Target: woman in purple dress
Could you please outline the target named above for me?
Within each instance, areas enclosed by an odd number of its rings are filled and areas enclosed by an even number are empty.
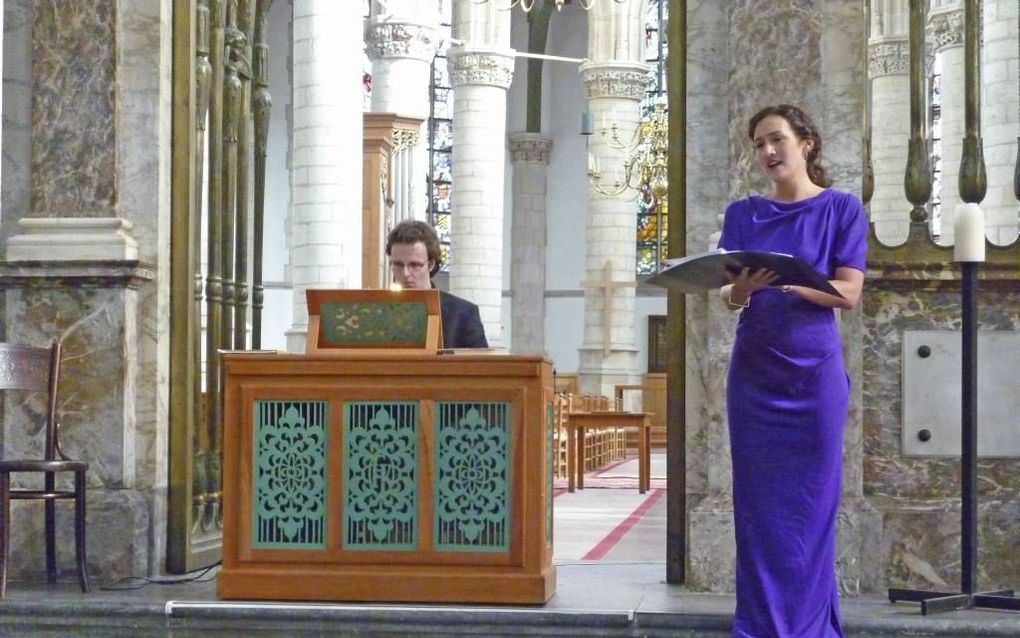
[[[798,286],[774,286],[775,274],[767,270],[737,272],[719,294],[729,308],[741,311],[728,375],[727,402],[733,469],[733,495],[737,552],[736,573],[737,603],[732,635],[743,638],[819,638],[842,635],[834,568],[837,515],[841,490],[842,433],[848,405],[849,379],[845,370],[834,308],[852,308],[860,298],[864,277],[868,226],[859,198],[833,189],[818,161],[822,142],[812,121],[797,106],[781,105],[764,109],[750,119],[749,132],[759,164],[774,184],[770,197],[753,196],[733,203],[726,210],[720,246],[728,250],[749,249],[792,254],[806,261],[827,277],[841,297]]]

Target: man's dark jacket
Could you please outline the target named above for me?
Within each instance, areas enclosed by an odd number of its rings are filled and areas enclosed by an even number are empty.
[[[443,334],[443,348],[488,348],[487,341],[477,305],[445,291],[440,291],[441,315]]]

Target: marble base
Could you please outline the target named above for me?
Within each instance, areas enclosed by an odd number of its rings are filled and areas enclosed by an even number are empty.
[[[735,558],[736,554],[732,499],[728,496],[724,497],[707,497],[690,510],[688,517],[689,542],[688,549],[688,583],[693,589],[719,593],[735,591]]]
[[[150,555],[153,518],[163,517],[164,513],[155,511],[155,504],[161,502],[153,493],[136,490],[115,490],[90,488],[87,493],[86,540],[88,570],[93,587],[130,576],[148,576],[154,573],[152,566],[162,559]],[[44,526],[44,504],[36,501],[13,501],[12,506],[11,557],[9,580],[16,582],[44,582],[46,577]],[[56,504],[56,537],[58,582],[77,583],[76,559],[74,551],[73,500]]]
[[[7,240],[6,252],[7,262],[33,261],[138,260],[138,242],[129,234],[134,225],[126,220],[118,218],[25,218],[18,221],[19,232]]]
[[[853,596],[881,591],[886,584],[882,569],[883,556],[875,549],[882,544],[882,514],[867,498],[843,498],[839,515],[836,567],[840,595]],[[728,497],[710,497],[703,500],[689,512],[689,585],[695,589],[721,593],[735,591],[735,548],[732,500]]]
[[[960,499],[915,499],[884,497],[877,501],[882,512],[884,531],[880,545],[872,548],[873,553],[880,553],[879,560],[888,567],[888,586],[925,590],[960,591],[961,544]],[[978,534],[977,583],[979,591],[1018,586],[1016,567],[1017,522],[1020,518],[1020,503],[1010,500],[991,499],[979,503],[978,512],[979,527]]]
[[[840,596],[858,596],[863,594],[881,592],[886,586],[887,582],[883,572],[883,563],[881,554],[874,549],[881,546],[883,530],[882,514],[869,499],[861,497],[851,497],[843,496],[838,519],[836,558],[836,571]]]

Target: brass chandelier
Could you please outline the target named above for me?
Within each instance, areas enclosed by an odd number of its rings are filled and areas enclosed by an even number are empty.
[[[656,200],[662,200],[668,192],[668,120],[665,101],[661,96],[639,122],[630,140],[624,141],[619,138],[618,126],[615,122],[600,131],[609,147],[629,152],[623,163],[622,174],[610,181],[604,179],[597,158],[589,157],[587,176],[593,189],[606,196],[617,197],[632,189],[635,195],[646,190]]]

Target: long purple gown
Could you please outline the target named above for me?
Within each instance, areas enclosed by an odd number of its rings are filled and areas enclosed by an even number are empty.
[[[733,471],[733,490],[736,544],[736,612],[731,635],[742,638],[813,638],[842,637],[834,564],[837,514],[840,499],[843,426],[847,412],[849,388],[834,311],[771,287],[755,292],[748,307],[741,312],[728,375],[727,402]],[[838,266],[865,270],[868,224],[859,198],[830,188],[806,200],[788,204],[754,196],[729,205],[719,245],[728,250],[745,249],[766,250],[796,255],[832,279]]]

